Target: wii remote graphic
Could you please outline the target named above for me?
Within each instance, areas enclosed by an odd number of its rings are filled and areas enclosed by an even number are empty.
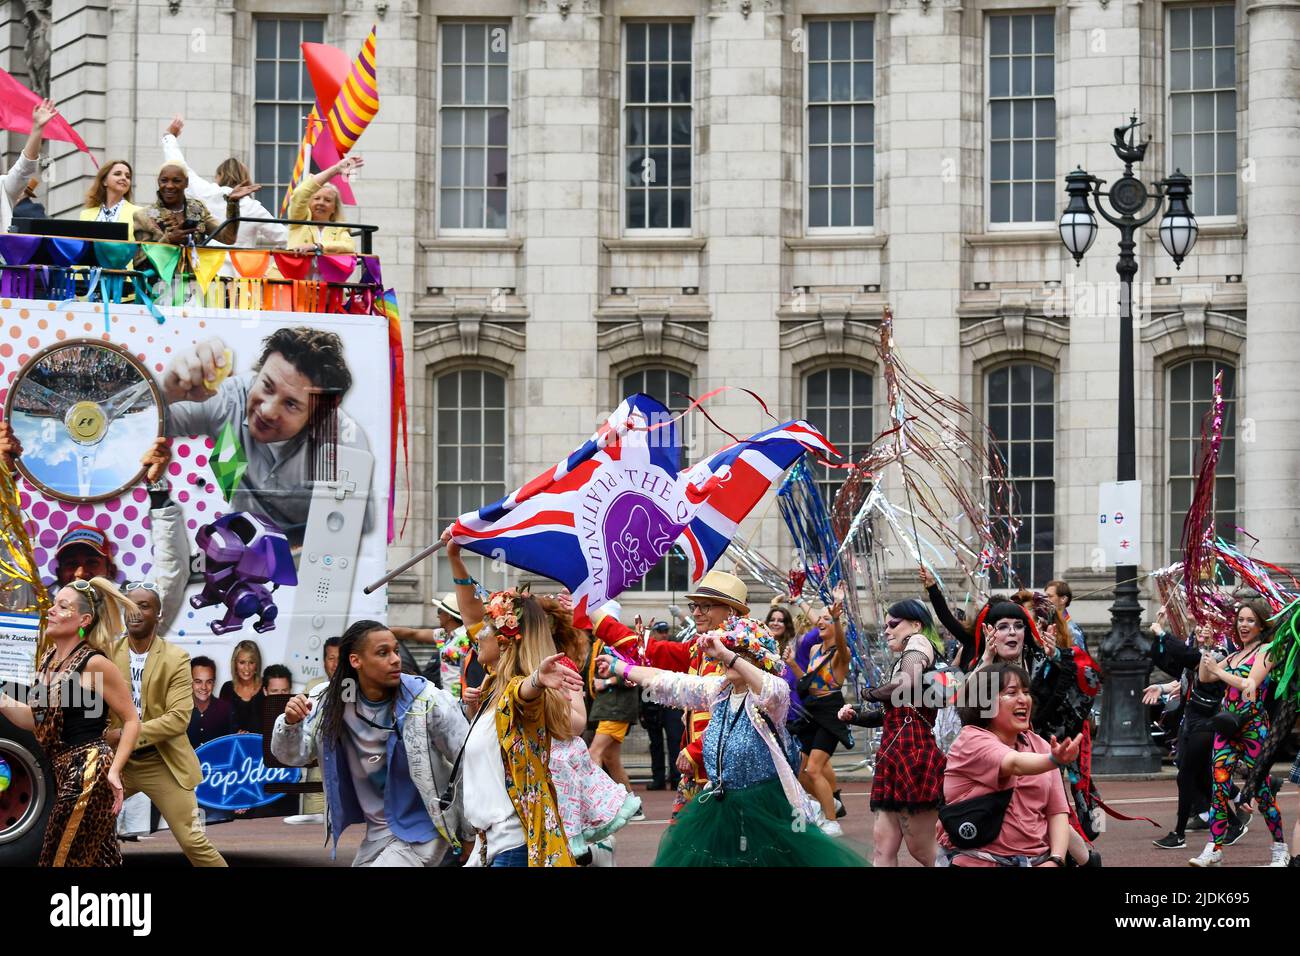
[[[285,663],[293,673],[295,691],[313,678],[325,676],[322,651],[325,640],[346,630],[361,538],[374,468],[374,455],[362,449],[340,446],[336,450],[336,481],[314,483],[298,570],[298,583],[288,632]]]

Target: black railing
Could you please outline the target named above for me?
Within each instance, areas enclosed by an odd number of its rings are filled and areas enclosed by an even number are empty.
[[[351,234],[361,233],[360,255],[372,255],[372,235],[378,230],[379,226],[341,222],[320,223],[319,221],[236,216],[225,219],[212,234],[204,239],[202,245],[206,245],[212,241],[212,236],[219,235],[230,223],[255,223],[278,224],[290,226],[304,225],[308,226],[329,227],[346,229]]]

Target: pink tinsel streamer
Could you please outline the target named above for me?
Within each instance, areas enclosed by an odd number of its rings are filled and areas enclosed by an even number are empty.
[[[1182,537],[1184,585],[1190,612],[1198,624],[1212,623],[1207,611],[1215,590],[1216,551],[1215,546],[1214,485],[1223,437],[1224,407],[1222,388],[1222,370],[1215,375],[1213,405],[1202,424],[1201,462],[1191,504],[1186,515]]]

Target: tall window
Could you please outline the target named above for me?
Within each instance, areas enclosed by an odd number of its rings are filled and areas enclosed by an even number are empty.
[[[674,414],[684,411],[689,402],[686,397],[690,392],[689,378],[683,373],[667,369],[659,368],[642,370],[625,375],[622,380],[622,397],[642,393],[659,400]],[[689,586],[687,561],[681,549],[675,547],[636,584],[628,589],[636,591],[685,591]],[[682,450],[681,467],[691,461],[689,450],[689,434],[684,427],[690,418],[683,418],[678,424]]]
[[[325,21],[317,19],[256,18],[255,26],[254,120],[255,124],[254,177],[265,189],[260,198],[270,211],[277,211],[290,183],[299,148],[305,132],[305,122],[314,104],[315,96],[301,53],[301,42],[323,42]]]
[[[868,19],[809,21],[807,33],[808,227],[812,229],[831,227],[871,227],[874,221],[874,20]]]
[[[507,491],[505,483],[505,380],[497,374],[478,370],[462,370],[441,375],[435,382],[435,440],[434,454],[437,496],[437,528],[444,528],[462,514],[499,500]],[[500,584],[500,578],[488,578],[489,559],[464,552],[466,562],[474,576],[492,586]],[[439,555],[437,576],[439,591],[450,590],[452,577],[444,556]]]
[[[691,227],[692,137],[692,26],[688,23],[627,23],[625,27],[625,76],[624,99],[625,181],[624,185],[625,229],[689,229]]]
[[[1018,585],[1042,588],[1053,576],[1055,497],[1054,468],[1054,384],[1052,371],[1036,365],[1020,363],[993,370],[986,378],[989,423],[1013,489],[1012,511],[1021,523],[1014,543],[1011,564],[1014,581],[999,573],[994,575],[994,586]]]
[[[1236,174],[1236,65],[1234,4],[1228,3],[1205,6],[1170,7],[1168,23],[1169,98],[1171,165],[1193,178],[1193,208],[1199,216],[1224,215],[1234,217],[1237,211]]]
[[[1169,519],[1168,539],[1172,561],[1182,560],[1181,542],[1185,519],[1190,506],[1201,462],[1200,456],[1202,425],[1206,415],[1213,407],[1213,379],[1218,372],[1223,371],[1224,421],[1223,437],[1216,474],[1213,505],[1217,535],[1230,542],[1235,540],[1236,517],[1235,400],[1235,367],[1212,359],[1199,359],[1175,366],[1169,372],[1168,409],[1169,460],[1168,469]]]
[[[506,230],[508,221],[509,36],[507,24],[478,23],[454,24],[442,25],[441,54],[439,198],[441,230]]]
[[[988,18],[988,71],[990,148],[989,153],[989,216],[991,223],[1027,223],[1055,221],[1055,200],[1060,188],[1055,180],[1054,20],[1051,13],[992,16]]]
[[[841,367],[821,370],[806,376],[804,386],[804,419],[823,433],[848,461],[854,461],[869,448],[873,438],[873,384],[871,376],[862,370]],[[833,504],[835,495],[846,476],[846,471],[809,462],[818,480],[818,485],[828,510]]]

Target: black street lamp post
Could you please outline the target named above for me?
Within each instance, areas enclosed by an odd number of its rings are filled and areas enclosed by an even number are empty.
[[[1124,174],[1105,192],[1104,182],[1079,168],[1065,176],[1069,201],[1059,223],[1061,238],[1078,265],[1096,237],[1099,228],[1088,200],[1094,200],[1097,212],[1120,231],[1117,271],[1120,279],[1120,332],[1117,481],[1136,480],[1132,283],[1139,266],[1134,252],[1136,231],[1155,217],[1170,200],[1159,229],[1160,241],[1179,269],[1195,241],[1198,227],[1189,207],[1190,179],[1179,170],[1156,184],[1154,196],[1133,173],[1133,165],[1143,159],[1148,142],[1135,143],[1136,116],[1128,126],[1115,129],[1114,151],[1125,165]],[[1093,769],[1105,773],[1153,772],[1159,769],[1160,754],[1150,741],[1142,692],[1149,669],[1149,643],[1141,633],[1136,566],[1116,566],[1115,602],[1111,607],[1112,630],[1102,642],[1100,663],[1106,674],[1098,740],[1093,752]],[[1112,213],[1102,205],[1102,197],[1108,198]],[[1152,209],[1140,214],[1153,198]]]

